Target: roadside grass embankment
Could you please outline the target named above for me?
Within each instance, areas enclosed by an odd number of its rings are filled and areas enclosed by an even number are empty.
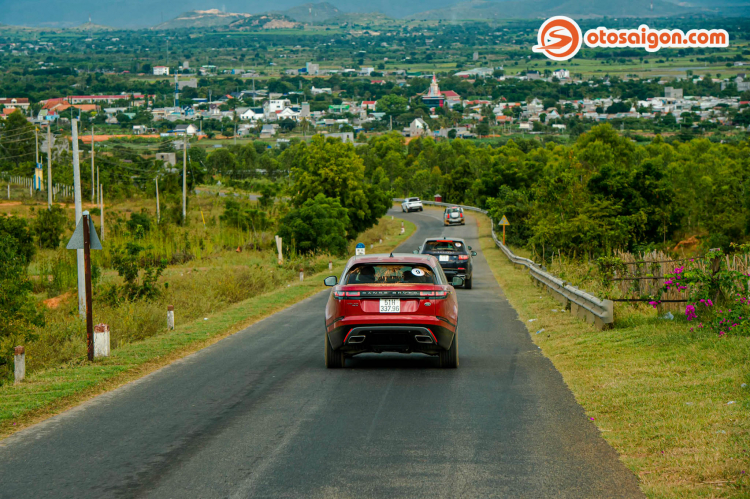
[[[161,279],[170,281],[170,293],[152,301],[137,301],[114,307],[108,312],[101,307],[95,311],[95,322],[106,322],[110,325],[113,351],[110,357],[97,359],[93,363],[85,361],[85,323],[70,318],[77,315],[75,297],[70,297],[58,314],[47,318],[54,335],[41,336],[27,347],[27,363],[30,372],[23,383],[16,385],[10,383],[0,386],[0,438],[74,406],[92,397],[132,381],[213,343],[324,289],[322,282],[324,276],[341,273],[347,258],[333,259],[333,271],[327,269],[328,257],[320,256],[315,259],[317,263],[306,271],[304,281],[299,281],[298,270],[279,267],[275,261],[267,261],[261,265],[249,255],[250,264],[202,269],[187,266],[181,269],[170,268],[170,273]],[[405,234],[400,236],[401,220],[388,217],[356,239],[368,245],[368,253],[390,251],[409,237],[415,230],[414,224],[404,220]],[[166,329],[166,303],[175,304],[176,329],[171,332]],[[175,279],[178,272],[182,274],[182,286]],[[55,319],[65,322],[53,327]],[[378,242],[383,235],[383,244]]]
[[[750,498],[750,337],[735,335],[719,336],[703,328],[692,331],[682,315],[675,313],[675,320],[659,319],[654,308],[616,304],[614,329],[600,331],[560,309],[559,303],[543,290],[535,286],[525,269],[515,269],[491,239],[489,219],[475,215],[484,255],[505,295],[527,327],[532,339],[553,363],[576,398],[624,463],[638,478],[642,489],[649,498]]]

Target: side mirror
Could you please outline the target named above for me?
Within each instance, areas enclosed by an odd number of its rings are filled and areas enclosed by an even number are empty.
[[[326,286],[331,287],[336,285],[337,283],[337,277],[335,276],[330,276],[326,278],[325,278],[324,282]]]
[[[470,246],[468,246],[468,250],[472,250],[472,247]]]
[[[454,276],[451,283],[453,287],[465,285],[464,284],[464,278],[456,276],[455,278]]]
[[[475,251],[471,251],[471,255],[473,256],[477,256],[477,252]]]
[[[413,250],[413,254],[419,254],[419,251],[417,250]]]

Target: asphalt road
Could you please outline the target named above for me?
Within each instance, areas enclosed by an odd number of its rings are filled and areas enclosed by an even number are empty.
[[[417,355],[373,354],[349,359],[346,370],[326,370],[323,360],[323,310],[328,292],[323,292],[168,367],[0,442],[0,498],[88,497],[229,498],[428,498],[549,497],[591,498],[642,497],[633,474],[625,468],[574,399],[550,361],[543,357],[496,283],[481,253],[475,259],[474,290],[459,290],[460,367],[456,370],[439,370],[437,358]],[[426,236],[453,235],[464,237],[478,251],[476,226],[442,228],[437,211],[404,215],[418,224],[418,232],[399,249],[410,253]]]

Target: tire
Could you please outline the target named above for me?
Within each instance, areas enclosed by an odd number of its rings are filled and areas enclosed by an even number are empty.
[[[344,367],[345,363],[345,354],[340,350],[333,350],[330,344],[327,334],[324,335],[325,347],[325,351],[324,356],[325,360],[325,364],[327,368],[340,368]]]
[[[423,210],[423,208],[420,208],[419,211],[422,212]]]
[[[464,288],[467,289],[472,289],[472,283],[473,277],[465,279],[464,284]]]
[[[439,355],[440,363],[440,368],[446,368],[453,369],[459,367],[458,341],[458,337],[456,332],[450,348],[444,351],[441,351]]]

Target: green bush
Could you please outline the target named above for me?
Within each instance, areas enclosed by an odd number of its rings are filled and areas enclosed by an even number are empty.
[[[283,217],[280,223],[279,235],[288,241],[292,241],[294,247],[301,253],[306,254],[318,252],[325,252],[338,255],[346,255],[347,248],[346,229],[349,223],[347,212],[341,205],[337,198],[329,198],[322,194],[318,194],[314,199],[308,199],[298,208],[293,209]]]
[[[64,209],[58,205],[54,205],[48,210],[40,210],[37,215],[32,224],[32,229],[40,247],[46,249],[55,249],[59,246],[68,220],[67,220]]]
[[[113,265],[119,276],[123,278],[124,284],[120,287],[114,284],[105,294],[109,301],[115,303],[124,298],[131,301],[141,299],[152,299],[160,295],[160,290],[157,285],[158,280],[166,267],[167,263],[164,259],[156,262],[140,254],[147,249],[136,243],[128,242],[124,248],[120,247],[113,254]]]
[[[0,380],[10,376],[13,357],[13,347],[23,345],[34,339],[33,326],[43,326],[44,319],[41,313],[37,311],[34,301],[30,294],[33,287],[26,274],[27,262],[24,255],[16,250],[19,242],[6,233],[0,233],[0,313],[2,317],[0,324]]]

